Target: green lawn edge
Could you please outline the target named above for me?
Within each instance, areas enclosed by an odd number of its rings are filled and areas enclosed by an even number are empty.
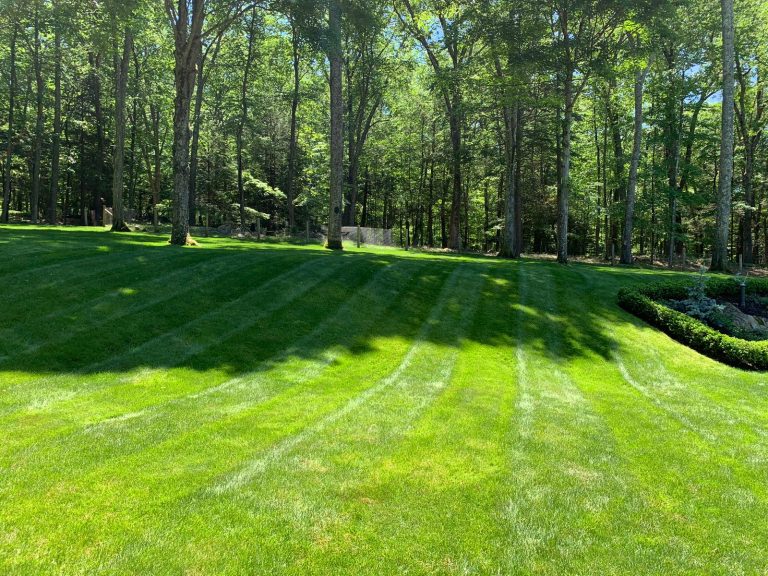
[[[658,301],[687,298],[687,283],[679,280],[658,282],[638,287],[625,287],[620,289],[618,295],[618,303],[623,309],[662,331],[674,339],[709,357],[734,367],[749,370],[768,371],[768,341],[751,341],[727,335],[716,330],[697,319],[670,308]],[[707,294],[713,298],[738,295],[739,284],[732,279],[716,278],[708,282],[706,288]],[[747,279],[747,293],[768,294],[768,279]]]

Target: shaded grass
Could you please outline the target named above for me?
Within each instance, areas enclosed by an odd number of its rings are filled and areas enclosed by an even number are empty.
[[[614,302],[619,286],[660,278],[659,272],[578,265],[565,268],[535,260],[509,262],[362,248],[335,255],[314,247],[204,240],[198,249],[175,249],[157,236],[29,228],[0,228],[3,321],[0,331],[0,571],[6,573],[205,574],[277,573],[282,574],[762,574],[768,570],[768,392],[765,375],[727,368],[684,347],[618,309]]]

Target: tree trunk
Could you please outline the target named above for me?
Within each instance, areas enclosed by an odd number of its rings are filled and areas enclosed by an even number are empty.
[[[522,135],[523,123],[523,108],[517,105],[517,126],[516,130],[517,136],[515,140],[515,172],[514,170],[515,188],[515,253],[517,258],[523,253],[522,200],[523,197],[521,184],[522,170],[522,164],[521,160],[523,151],[522,149],[523,143]]]
[[[452,105],[449,111],[450,135],[452,154],[451,158],[453,190],[449,224],[449,232],[448,247],[453,250],[459,250],[463,247],[460,232],[461,199],[463,194],[462,181],[461,159],[462,153],[462,141],[461,122],[458,108],[460,104],[458,101],[458,95],[455,95]]]
[[[343,196],[344,172],[343,162],[344,158],[343,111],[341,27],[342,19],[340,0],[330,0],[329,17],[329,37],[330,45],[329,49],[330,77],[330,115],[331,119],[330,132],[330,198],[327,249],[342,249],[341,229]]]
[[[119,69],[116,80],[115,123],[115,145],[113,167],[112,195],[113,201],[113,217],[112,232],[130,231],[125,220],[125,213],[123,201],[124,181],[123,183],[125,136],[125,120],[127,89],[130,59],[133,49],[133,38],[130,29],[125,29],[124,42],[122,58],[119,62]]]
[[[557,198],[558,208],[557,231],[557,261],[565,265],[568,261],[568,242],[570,171],[571,147],[571,136],[574,100],[573,95],[573,74],[572,70],[567,73],[564,88],[564,98],[565,106],[562,130],[561,154],[559,170],[560,175],[558,185]]]
[[[5,153],[5,162],[3,196],[2,213],[0,220],[4,223],[8,223],[11,197],[12,171],[14,136],[14,123],[15,101],[16,84],[17,80],[16,71],[16,48],[18,29],[18,25],[14,22],[11,38],[9,62],[10,66],[9,80],[8,113],[7,143]]]
[[[40,52],[41,41],[40,32],[39,7],[35,10],[34,23],[34,45],[33,64],[36,83],[36,119],[33,158],[32,184],[30,201],[31,223],[38,223],[41,171],[41,158],[43,142],[44,122],[44,104],[43,97],[45,86],[42,71],[42,64]]]
[[[616,82],[614,78],[609,79],[609,90],[606,96],[606,108],[607,116],[610,127],[613,150],[613,157],[614,163],[613,170],[615,181],[615,187],[613,191],[611,204],[613,208],[610,214],[610,243],[608,252],[605,256],[610,257],[617,244],[619,232],[619,216],[615,213],[622,200],[622,195],[626,190],[624,153],[618,114],[614,106],[612,97],[616,90]]]
[[[291,20],[292,34],[292,54],[293,76],[293,85],[291,105],[290,126],[286,196],[288,215],[288,226],[292,235],[295,229],[295,209],[294,205],[295,199],[296,168],[297,162],[298,141],[297,128],[297,115],[300,93],[300,67],[299,34],[297,26],[294,20]]]
[[[364,179],[363,196],[362,207],[361,224],[362,228],[367,226],[368,218],[368,205],[370,186],[369,168],[366,166]]]
[[[184,245],[193,243],[189,235],[189,163],[190,141],[190,108],[197,70],[197,57],[201,48],[201,33],[204,21],[204,0],[192,0],[190,14],[187,0],[179,0],[173,15],[175,50],[175,65],[174,69],[175,91],[173,130],[173,172],[174,178],[171,243],[177,245]],[[166,0],[166,6],[173,8],[171,0]]]
[[[506,185],[506,191],[504,204],[505,208],[505,217],[501,248],[498,256],[506,258],[517,258],[519,254],[519,249],[516,242],[517,236],[516,226],[517,222],[517,195],[515,173],[517,137],[518,138],[517,114],[518,105],[511,107],[507,105],[503,111],[505,130],[504,144],[505,148],[505,172],[504,177]]]
[[[61,91],[62,63],[61,38],[57,3],[54,1],[54,61],[54,119],[51,150],[51,165],[49,201],[47,213],[48,224],[55,225],[57,221],[58,190],[60,170],[60,145],[62,126],[62,95]]]
[[[726,271],[728,258],[729,225],[731,214],[731,190],[733,167],[734,137],[734,72],[735,62],[734,39],[734,0],[721,0],[722,16],[723,62],[723,84],[720,155],[720,178],[717,198],[716,235],[712,256],[711,271]]]
[[[204,61],[202,47],[202,43],[198,55],[198,61],[197,82],[195,96],[195,102],[193,116],[193,124],[190,157],[190,169],[189,188],[188,211],[189,225],[193,227],[196,223],[197,183],[198,161],[198,155],[201,124],[201,112],[204,94]]]
[[[643,70],[638,70],[635,75],[634,96],[634,134],[632,154],[630,165],[626,199],[626,209],[623,235],[621,261],[624,264],[632,264],[633,259],[632,252],[632,243],[634,220],[634,214],[640,157],[641,156],[643,111],[643,91],[645,79],[651,68],[647,67]]]
[[[97,152],[96,156],[93,160],[94,168],[93,172],[96,178],[96,185],[92,188],[91,208],[94,209],[95,219],[90,225],[98,225],[98,208],[104,195],[105,177],[105,152],[106,144],[105,140],[103,112],[101,101],[101,78],[100,74],[101,60],[101,54],[91,54],[90,61],[92,69],[91,74],[94,119],[96,127],[97,139]]]
[[[761,125],[765,109],[763,86],[758,86],[756,92],[754,113],[751,117],[747,111],[747,102],[748,84],[737,53],[736,55],[736,75],[739,87],[738,98],[735,102],[735,109],[739,132],[744,150],[744,164],[742,185],[744,193],[745,210],[740,223],[740,232],[742,240],[741,252],[744,264],[751,265],[757,258],[757,252],[758,238],[753,236],[759,229],[759,218],[755,213],[754,172],[755,156],[761,141],[763,132]],[[757,230],[752,231],[757,222]]]

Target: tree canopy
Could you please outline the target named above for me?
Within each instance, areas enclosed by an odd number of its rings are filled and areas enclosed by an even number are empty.
[[[766,144],[765,78],[768,1],[724,0],[717,6],[702,0],[476,0],[306,1],[160,0],[8,0],[0,10],[0,167],[3,184],[3,220],[77,224],[100,223],[107,208],[114,210],[114,230],[126,230],[125,222],[171,227],[172,241],[185,244],[198,227],[226,226],[272,234],[325,233],[335,247],[342,225],[392,229],[401,244],[496,252],[504,256],[549,252],[565,263],[572,256],[676,261],[685,256],[712,260],[718,269],[741,257],[746,264],[768,261],[768,148]]]

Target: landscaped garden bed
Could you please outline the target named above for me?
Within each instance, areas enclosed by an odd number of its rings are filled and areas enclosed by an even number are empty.
[[[621,307],[658,328],[677,340],[706,355],[730,365],[751,370],[768,370],[768,279],[761,278],[748,280],[718,277],[708,279],[702,274],[693,281],[679,281],[661,282],[634,288],[622,288],[619,292],[618,301]],[[745,283],[745,299],[741,301],[741,283]]]

